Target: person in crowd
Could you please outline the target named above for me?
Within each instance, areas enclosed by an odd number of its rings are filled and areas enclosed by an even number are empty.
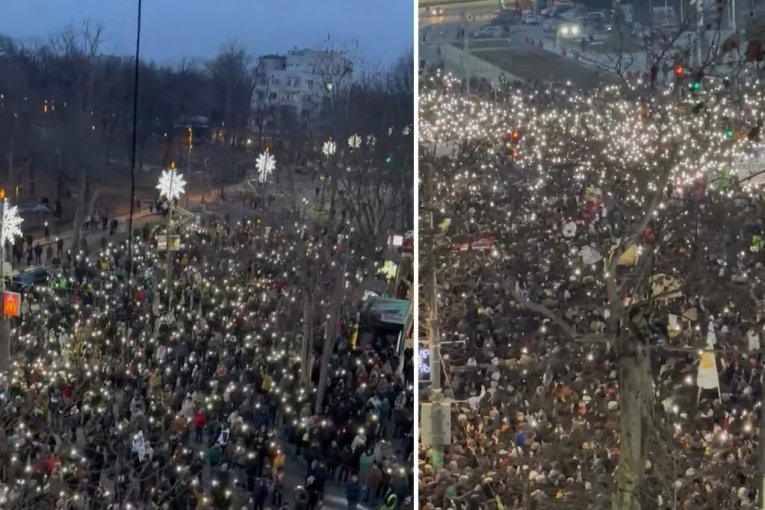
[[[87,257],[64,250],[63,239],[56,240],[58,262],[48,285],[25,290],[15,346],[19,371],[1,398],[0,416],[10,419],[6,437],[20,463],[7,462],[0,484],[0,498],[38,508],[112,508],[129,503],[135,508],[249,508],[277,507],[295,502],[300,484],[305,488],[309,508],[316,509],[330,493],[348,496],[349,505],[358,504],[371,470],[411,473],[405,453],[414,446],[393,435],[393,413],[387,413],[384,401],[403,402],[401,427],[412,431],[413,388],[397,364],[396,343],[365,332],[353,346],[349,341],[358,309],[344,310],[330,360],[323,405],[317,406],[318,366],[313,379],[303,380],[296,350],[292,299],[304,288],[303,276],[293,273],[288,255],[303,238],[289,229],[270,229],[266,244],[260,221],[230,221],[228,231],[216,217],[189,234],[197,238],[172,259],[170,295],[160,276],[166,273],[166,259],[150,247],[157,228],[134,239],[133,278],[128,278],[127,244],[114,240],[104,248],[93,242]],[[402,499],[412,493],[412,484],[404,473],[397,487]],[[310,234],[316,243],[334,236],[335,232]],[[314,359],[321,359],[321,342],[310,343]],[[382,476],[368,497],[373,498],[383,483]],[[357,474],[363,453],[365,473]],[[165,313],[169,299],[174,313]],[[267,244],[270,255],[258,251]]]

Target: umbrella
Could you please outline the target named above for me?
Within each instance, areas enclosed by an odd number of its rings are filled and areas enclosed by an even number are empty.
[[[41,203],[33,207],[32,210],[34,212],[50,212],[50,210],[46,205]]]

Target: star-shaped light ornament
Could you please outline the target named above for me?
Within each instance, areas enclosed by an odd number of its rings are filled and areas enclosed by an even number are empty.
[[[172,200],[178,199],[185,191],[186,182],[182,174],[179,173],[172,169],[162,171],[157,188],[160,192],[160,196]]]
[[[276,169],[276,161],[274,156],[270,152],[266,151],[259,155],[256,161],[256,166],[258,173],[258,182],[262,184],[266,183],[269,175]]]
[[[362,142],[361,137],[357,134],[353,134],[348,140],[348,145],[350,149],[356,149],[360,148]]]
[[[336,144],[332,139],[325,141],[322,147],[322,152],[324,156],[328,158],[336,153]]]
[[[22,237],[22,232],[20,226],[23,220],[23,218],[19,215],[17,206],[10,206],[6,204],[3,211],[2,226],[2,240],[5,242],[10,242],[12,245],[16,238]]]

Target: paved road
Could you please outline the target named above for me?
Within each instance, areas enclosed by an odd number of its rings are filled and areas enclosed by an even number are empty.
[[[597,68],[577,61],[569,56],[564,56],[552,50],[552,40],[546,37],[541,27],[518,25],[512,27],[508,38],[485,40],[472,39],[467,42],[467,49],[471,55],[491,64],[516,77],[527,80],[555,81],[569,80],[579,86],[589,88],[612,80],[608,73]],[[463,26],[468,33],[475,32],[484,22],[462,23],[451,22],[431,25],[420,30],[424,41],[421,45],[420,55],[427,65],[436,65],[443,62],[447,69],[457,75],[475,74],[474,67],[465,61],[451,62],[442,59],[445,45],[449,45],[463,51],[466,45],[464,41],[457,41],[457,33]],[[540,40],[543,46],[539,47]]]

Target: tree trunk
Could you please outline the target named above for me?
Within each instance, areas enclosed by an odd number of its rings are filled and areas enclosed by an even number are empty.
[[[626,334],[619,339],[619,392],[620,426],[619,460],[616,472],[616,491],[612,501],[612,510],[641,510],[638,496],[645,468],[650,420],[652,409],[652,380],[649,351],[639,338]]]
[[[309,386],[311,379],[311,373],[312,363],[311,359],[313,340],[313,305],[311,297],[304,290],[303,305],[303,326],[300,357],[301,361],[300,371],[301,383],[305,386]]]
[[[85,220],[88,189],[88,177],[87,172],[81,172],[79,178],[79,186],[74,219],[72,242],[72,249],[75,254],[80,249],[83,224]]]
[[[323,414],[324,397],[326,389],[328,383],[329,367],[331,357],[334,350],[335,340],[337,335],[335,327],[339,319],[343,297],[344,285],[344,278],[347,261],[347,252],[342,256],[346,257],[345,261],[342,265],[338,263],[335,287],[330,303],[331,309],[328,321],[327,321],[323,348],[320,366],[320,376],[315,406],[315,414]],[[348,250],[347,244],[341,249]]]

